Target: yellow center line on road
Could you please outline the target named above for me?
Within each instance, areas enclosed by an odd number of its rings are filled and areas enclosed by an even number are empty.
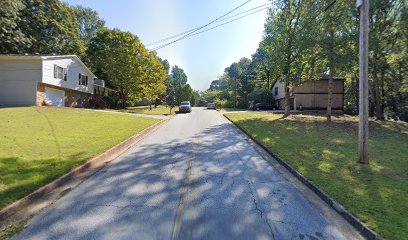
[[[177,210],[176,216],[173,228],[172,236],[172,240],[175,240],[179,238],[179,234],[181,225],[182,216],[184,209],[185,201],[187,196],[189,181],[190,183],[190,173],[189,173],[192,166],[192,162],[193,158],[191,156],[188,162],[188,167],[184,175],[181,198],[180,201],[179,206]]]
[[[193,135],[198,137],[194,137],[192,142],[193,146],[193,152],[192,171],[191,169],[192,174],[191,179],[191,188],[190,201],[188,214],[189,218],[189,239],[192,239],[192,234],[193,230],[192,221],[194,217],[193,214],[193,208],[195,203],[196,197],[196,185],[195,180],[197,175],[196,170],[196,165],[198,158],[197,159],[198,150],[198,146],[200,138],[199,139],[199,134],[197,134]]]
[[[192,139],[192,153],[190,159],[189,157],[188,166],[185,172],[183,181],[182,192],[180,202],[177,211],[172,233],[172,240],[180,239],[179,238],[183,214],[185,206],[186,199],[188,195],[188,189],[191,182],[191,190],[188,215],[190,217],[188,218],[189,224],[188,223],[189,229],[189,238],[192,239],[192,221],[191,223],[192,215],[192,208],[195,201],[195,196],[196,188],[194,182],[195,176],[196,174],[194,160],[196,153],[197,144],[195,140],[195,136],[197,136],[197,131],[193,131],[194,133]]]

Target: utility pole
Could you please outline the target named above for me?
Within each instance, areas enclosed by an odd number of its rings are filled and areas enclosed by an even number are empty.
[[[360,28],[359,51],[359,158],[358,162],[362,164],[369,164],[368,153],[368,88],[369,90],[368,81],[368,43],[369,21],[369,0],[357,0],[357,7],[359,8],[360,16]]]

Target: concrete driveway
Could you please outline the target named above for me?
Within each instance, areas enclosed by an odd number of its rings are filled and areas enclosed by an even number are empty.
[[[357,239],[361,237],[346,223],[313,194],[295,184],[288,175],[272,164],[265,160],[265,156],[255,147],[231,124],[218,112],[201,108],[194,108],[191,114],[179,114],[128,151],[115,161],[97,173],[38,215],[31,219],[26,230],[13,239]]]

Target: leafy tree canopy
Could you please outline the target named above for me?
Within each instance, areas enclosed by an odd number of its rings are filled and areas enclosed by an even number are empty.
[[[98,13],[94,10],[90,8],[86,8],[80,5],[78,5],[73,7],[73,9],[79,25],[79,33],[81,37],[85,44],[85,45],[89,44],[90,40],[96,35],[98,31],[105,27],[105,21],[99,17]]]
[[[184,70],[176,65],[172,68],[171,74],[174,80],[175,85],[183,85],[187,83],[187,76],[184,71]]]

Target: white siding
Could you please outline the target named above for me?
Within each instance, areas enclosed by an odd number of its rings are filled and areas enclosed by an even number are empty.
[[[43,75],[42,82],[44,83],[62,87],[79,91],[93,94],[93,76],[84,69],[82,65],[75,59],[68,57],[70,58],[52,59],[43,59]],[[54,78],[54,64],[67,69],[67,81],[62,80],[60,79]],[[79,85],[78,81],[78,77],[79,73],[88,76],[88,86]]]
[[[0,106],[4,107],[7,106],[20,106],[35,105],[36,101],[37,81],[41,81],[41,60],[23,59],[13,60],[0,60]]]
[[[278,99],[284,98],[285,97],[284,84],[283,82],[279,81],[277,81],[274,85],[272,89],[272,93],[275,100]],[[278,88],[278,93],[276,96],[275,93],[275,88]]]

